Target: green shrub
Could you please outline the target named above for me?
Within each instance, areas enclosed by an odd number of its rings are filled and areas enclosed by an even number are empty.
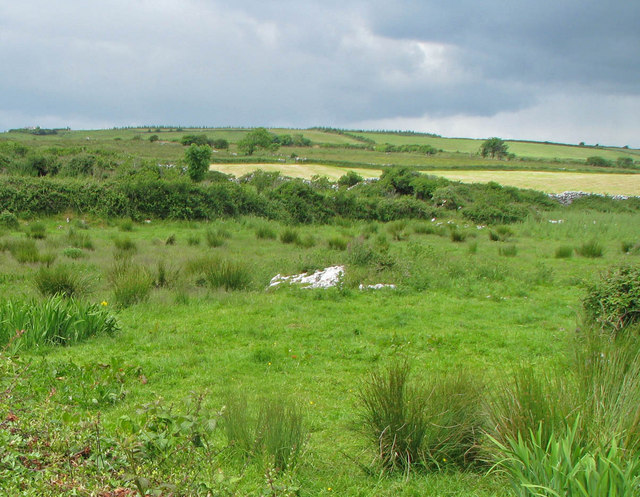
[[[569,246],[560,246],[556,248],[555,254],[555,258],[571,258],[573,253],[573,247]]]
[[[64,249],[63,248],[62,254],[66,257],[70,258],[71,259],[78,259],[82,258],[86,256],[84,252],[79,248],[75,247],[68,247]]]
[[[505,203],[501,204],[489,203],[481,199],[472,205],[465,207],[462,211],[463,216],[478,224],[511,224],[525,221],[530,213],[526,206],[518,204],[509,204]]]
[[[307,431],[304,424],[304,417],[300,408],[289,400],[278,397],[259,400],[259,409],[251,409],[248,405],[245,396],[235,395],[227,402],[223,417],[223,424],[230,447],[246,458],[263,457],[274,465],[276,472],[284,472],[294,467],[305,445],[307,437]]]
[[[604,253],[604,248],[596,239],[583,243],[580,247],[576,248],[576,251],[580,256],[590,258],[597,258],[602,257]]]
[[[0,214],[0,226],[10,230],[18,230],[20,226],[18,219],[16,215],[4,209]]]
[[[612,162],[600,156],[591,156],[586,159],[586,164],[589,165],[599,167],[610,167],[614,164]]]
[[[327,239],[327,245],[329,249],[342,251],[346,250],[348,244],[348,240],[341,236],[335,236]]]
[[[29,237],[36,239],[42,239],[46,238],[46,228],[44,224],[40,222],[35,222],[29,226]]]
[[[32,300],[28,301],[18,300],[0,300],[0,346],[8,346],[11,353],[17,353],[21,350],[34,348],[43,345],[70,345],[84,340],[92,336],[104,333],[111,334],[118,330],[118,325],[114,317],[110,315],[104,307],[71,299],[65,299],[58,295],[49,298],[44,301]]]
[[[437,468],[450,465],[468,466],[476,460],[480,427],[480,406],[481,390],[477,383],[464,373],[457,376],[435,378],[426,386],[410,380],[410,369],[406,363],[397,362],[385,370],[372,372],[362,385],[359,394],[364,424],[370,440],[376,448],[378,459],[384,469],[389,470],[399,469],[408,472],[413,465],[420,465],[430,468]]]
[[[34,283],[36,288],[40,294],[46,297],[58,294],[67,298],[74,297],[79,297],[85,294],[89,289],[89,281],[87,277],[70,267],[61,265],[50,267],[40,267],[34,275]]]
[[[350,187],[354,186],[365,179],[360,175],[354,171],[351,170],[339,178],[337,182],[339,186]]]
[[[587,295],[583,301],[583,306],[589,319],[597,323],[602,329],[617,332],[640,321],[640,266],[623,265],[611,268],[594,284],[588,288]]]
[[[299,235],[297,231],[295,229],[287,228],[280,233],[280,241],[283,243],[287,244],[294,243],[299,239]]]

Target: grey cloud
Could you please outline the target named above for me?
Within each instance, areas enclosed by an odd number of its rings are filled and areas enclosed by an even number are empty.
[[[450,2],[440,5],[426,1],[397,0],[388,2],[277,0],[272,2],[239,0],[232,4],[207,0],[105,1],[99,3],[64,0],[57,2],[34,1],[0,3],[0,67],[8,68],[0,79],[0,128],[39,123],[12,123],[7,116],[59,117],[61,125],[83,122],[231,125],[343,125],[351,122],[403,117],[466,115],[488,116],[507,111],[517,111],[536,104],[541,94],[570,84],[598,93],[617,92],[638,93],[638,38],[632,18],[638,19],[638,8],[631,3],[614,7],[574,1],[557,4],[549,2]]]
[[[465,62],[487,76],[548,83],[591,85],[597,84],[612,91],[639,92],[640,67],[637,63],[640,50],[640,3],[616,0],[610,2],[571,0],[559,2],[555,0],[496,2],[479,2],[472,0],[450,2],[444,7],[433,1],[404,0],[395,3],[377,2],[369,11],[369,18],[374,30],[382,35],[399,38],[436,39],[464,47],[467,54]]]

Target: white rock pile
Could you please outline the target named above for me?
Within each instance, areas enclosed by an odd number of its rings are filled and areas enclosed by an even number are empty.
[[[298,285],[302,288],[307,289],[325,289],[338,286],[343,279],[345,272],[345,267],[341,265],[326,267],[328,268],[316,271],[312,274],[304,273],[293,275],[285,276],[278,274],[271,279],[268,288],[272,288],[277,287],[285,283]],[[367,285],[360,284],[359,290],[377,290],[387,288],[395,290],[396,286],[392,284],[381,284]]]
[[[308,289],[320,288],[324,289],[337,286],[343,277],[345,270],[344,266],[331,266],[321,270],[317,271],[310,275],[306,272],[297,275],[285,276],[278,274],[272,278],[269,284],[269,288],[275,287],[283,283],[298,284],[303,288],[310,288]]]

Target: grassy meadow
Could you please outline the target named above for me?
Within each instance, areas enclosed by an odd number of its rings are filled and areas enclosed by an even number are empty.
[[[19,231],[6,231],[0,240],[0,285],[2,296],[42,298],[41,271],[58,267],[78,277],[77,293],[116,317],[120,330],[65,347],[42,344],[22,351],[4,367],[26,368],[11,384],[2,385],[18,402],[0,403],[1,417],[21,435],[33,466],[4,479],[25,495],[69,495],[81,488],[80,495],[137,488],[130,474],[137,471],[150,490],[172,488],[176,495],[265,495],[418,495],[509,495],[506,481],[487,467],[462,472],[452,469],[435,472],[385,473],[376,463],[376,451],[363,430],[363,407],[357,395],[369,373],[398,359],[408,360],[423,381],[448,372],[467,372],[491,385],[503,382],[524,365],[543,371],[571,369],[571,354],[585,289],[608,266],[639,257],[621,252],[622,243],[640,241],[638,215],[562,211],[502,229],[500,241],[492,241],[492,228],[472,226],[455,217],[426,221],[411,221],[290,227],[254,217],[206,223],[155,221],[149,223],[67,216],[20,222]],[[190,473],[170,446],[167,451],[176,464],[126,460],[127,435],[123,420],[143,418],[154,405],[169,421],[179,420],[195,397],[201,410],[219,422],[228,403],[239,397],[255,408],[267,398],[282,398],[296,406],[305,422],[304,446],[294,468],[277,478],[278,491],[269,484],[269,460],[236,457],[217,434],[211,439],[216,449]],[[327,290],[267,289],[271,276],[317,270],[335,264],[347,265],[341,287]],[[216,260],[233,261],[246,275],[242,288],[225,290],[206,274]],[[42,260],[19,263],[15,244],[32,240]],[[598,240],[604,252],[600,258],[581,257],[575,250],[588,240]],[[383,266],[358,258],[364,245],[386,254]],[[394,283],[396,290],[359,291],[358,284]],[[122,298],[122,287],[142,281],[146,283],[131,290],[140,300]],[[44,228],[42,238],[27,237],[35,223]],[[136,281],[116,278],[124,264]],[[72,419],[79,424],[73,439],[65,440]],[[283,243],[283,233],[294,229],[294,243]],[[90,453],[76,460],[72,446]],[[559,247],[569,247],[569,256],[557,257]],[[196,484],[202,480],[213,493],[209,494]],[[100,457],[106,459],[97,467],[91,462]]]
[[[588,195],[565,207],[541,193],[572,190],[638,195],[637,150],[509,142],[512,160],[481,158],[478,141],[422,135],[321,129],[270,131],[296,137],[297,147],[271,142],[249,154],[242,151],[249,129],[154,127],[34,134],[26,130],[0,133],[0,496],[270,496],[459,496],[494,497],[547,495],[636,496],[640,488],[640,296],[640,201]],[[274,275],[310,274],[338,264],[345,270],[333,288],[312,289],[286,284],[269,287]],[[433,145],[435,153],[381,152],[375,144]],[[202,178],[194,178],[186,150],[206,151]],[[191,134],[204,135],[205,144],[189,148],[180,141]],[[585,158],[596,154],[611,161],[604,166],[586,165]],[[226,146],[210,148],[214,140],[228,140]]]

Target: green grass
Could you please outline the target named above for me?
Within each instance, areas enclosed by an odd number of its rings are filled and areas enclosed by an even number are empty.
[[[297,238],[314,237],[319,243],[309,248],[267,237],[256,238],[257,219],[228,220],[223,225],[230,236],[214,253],[222,260],[241,261],[252,280],[248,289],[222,291],[206,281],[202,261],[213,253],[206,243],[189,244],[189,236],[203,236],[202,226],[184,222],[156,221],[138,225],[127,235],[138,250],[114,262],[113,239],[122,235],[118,224],[90,218],[92,250],[76,263],[97,276],[89,302],[111,312],[119,305],[113,292],[119,264],[133,264],[144,273],[130,279],[148,281],[146,297],[116,311],[120,332],[100,335],[69,347],[22,348],[25,361],[33,363],[33,381],[52,368],[69,372],[37,385],[26,375],[19,375],[16,393],[30,391],[22,400],[30,406],[23,419],[58,439],[95,448],[96,433],[68,420],[75,434],[67,433],[62,415],[82,417],[94,396],[99,404],[91,412],[100,415],[100,433],[109,447],[123,416],[127,416],[159,444],[159,433],[174,433],[168,456],[135,459],[153,485],[164,483],[183,484],[190,468],[200,468],[196,455],[210,461],[211,476],[201,473],[203,479],[238,478],[238,495],[256,493],[273,467],[266,452],[245,464],[216,452],[227,444],[223,430],[201,435],[203,445],[194,453],[191,428],[212,420],[218,422],[231,392],[245,391],[255,420],[259,410],[255,399],[290,398],[302,413],[309,434],[292,470],[276,476],[277,484],[300,488],[300,495],[505,495],[509,488],[503,479],[480,471],[459,472],[452,466],[442,472],[410,471],[408,483],[403,472],[379,478],[378,452],[364,431],[357,391],[372,372],[403,358],[411,360],[415,377],[427,381],[463,370],[487,380],[492,391],[499,378],[510,378],[525,360],[535,371],[570,371],[577,312],[587,286],[606,268],[632,258],[619,250],[623,241],[640,239],[637,214],[609,214],[561,210],[511,226],[509,237],[518,247],[517,257],[503,257],[486,234],[451,213],[459,229],[475,233],[473,254],[466,243],[451,243],[445,221],[408,223],[395,238],[395,224],[349,222],[341,226],[296,226]],[[264,291],[274,274],[291,274],[336,264],[347,264],[347,277],[343,289]],[[0,252],[0,289],[4,296],[36,295],[30,282],[39,265],[18,263],[7,250]],[[74,468],[76,477],[95,492],[135,485],[105,470],[113,480],[95,477],[96,448],[90,457]],[[28,240],[36,249],[61,254],[68,245],[66,232],[55,229],[60,219],[42,219],[49,233],[45,240]],[[52,477],[28,483],[38,495],[57,495],[47,482],[69,472],[64,458],[50,457],[43,474]],[[605,249],[602,258],[555,258],[557,246],[575,247],[588,240],[597,239]],[[71,385],[73,375],[79,383],[103,385],[70,396],[58,393],[49,401],[50,386]],[[359,292],[358,284],[395,283],[396,291]],[[123,365],[122,382],[95,364],[110,364],[111,357]],[[323,241],[336,236],[351,240],[346,250],[329,250]],[[163,416],[172,422],[161,432],[151,432],[149,423]],[[159,285],[159,260],[167,263],[169,285]],[[197,416],[190,392],[204,395]],[[290,228],[271,220],[267,224],[276,234]],[[5,420],[11,405],[0,400],[0,416]],[[3,362],[4,366],[20,370],[19,363]],[[6,374],[0,392],[11,387]],[[16,486],[19,470],[7,481]],[[85,368],[72,373],[69,362]],[[131,444],[143,435],[134,429]],[[547,219],[564,219],[562,224],[550,224]],[[35,444],[41,452],[55,450]],[[174,234],[176,244],[164,244]],[[126,446],[128,436],[114,446]],[[440,237],[433,228],[445,228]],[[153,406],[162,397],[162,408]],[[118,466],[127,474],[132,468]]]

